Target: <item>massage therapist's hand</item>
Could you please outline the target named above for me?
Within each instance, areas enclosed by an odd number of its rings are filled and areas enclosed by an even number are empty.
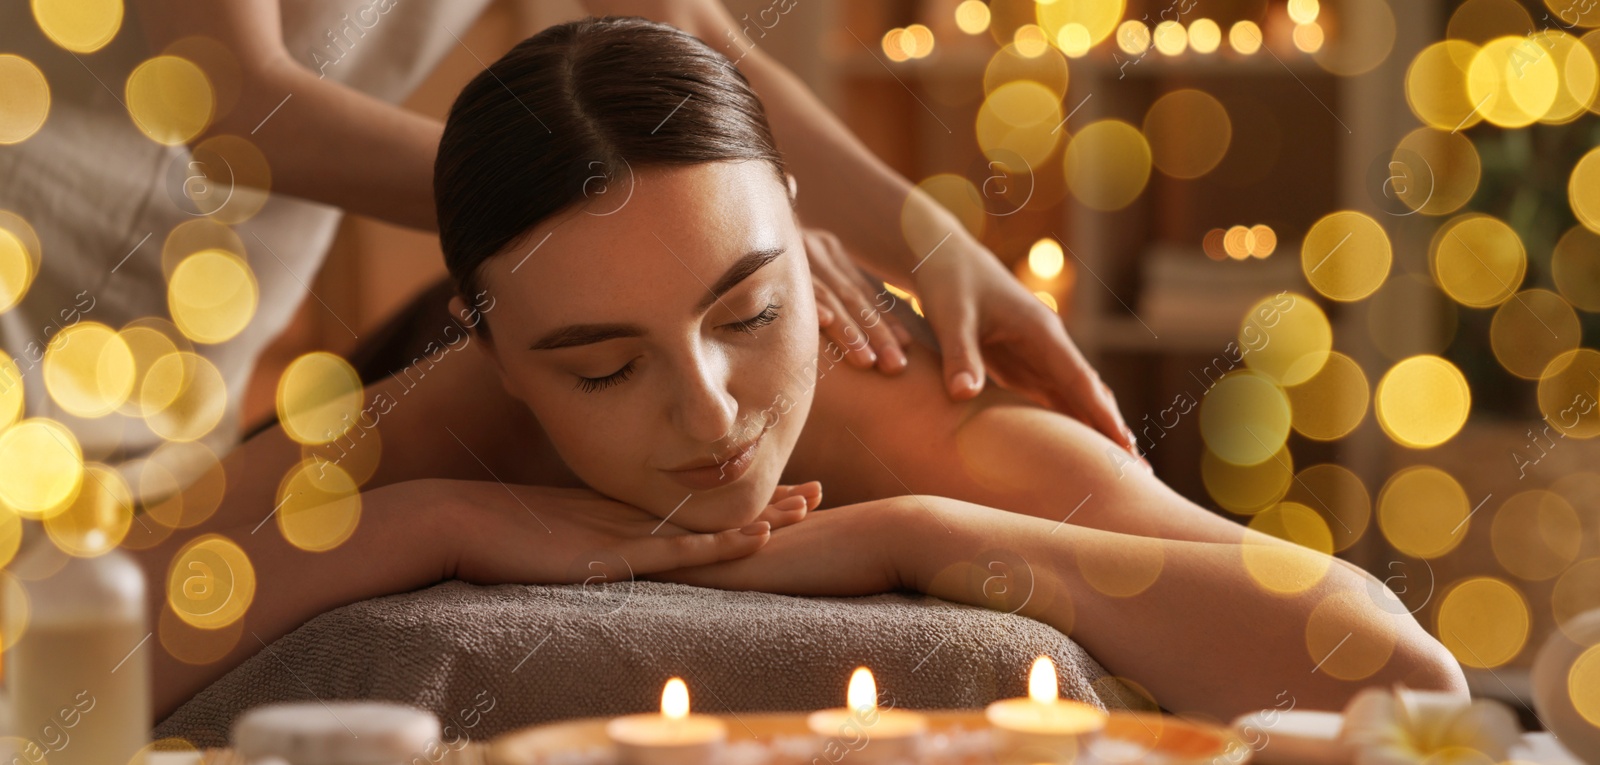
[[[610,498],[591,490],[517,485],[478,481],[451,481],[449,516],[458,520],[446,530],[444,576],[478,584],[556,584],[585,582],[595,574],[594,564],[616,565],[620,577],[732,560],[747,556],[769,543],[773,530],[799,524],[821,501],[821,486],[818,482],[778,487],[771,502],[752,524],[715,533],[690,532],[634,506]]]
[[[907,359],[901,347],[911,341],[911,335],[898,318],[886,311],[895,298],[865,278],[837,237],[829,231],[805,227],[803,235],[814,288],[819,324],[824,333],[831,341],[847,351],[845,358],[852,364],[862,369],[874,366],[886,374],[897,373],[905,368]]]
[[[912,272],[916,296],[943,352],[944,377],[949,395],[957,401],[975,397],[982,388],[985,369],[1003,386],[1026,396],[1037,403],[1088,424],[1124,448],[1132,450],[1133,441],[1112,394],[1069,337],[1059,316],[1026,290],[992,253],[960,231],[922,260]]]

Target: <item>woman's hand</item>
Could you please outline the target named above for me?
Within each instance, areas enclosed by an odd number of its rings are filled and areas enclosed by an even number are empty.
[[[1059,316],[1026,290],[980,243],[955,235],[951,240],[924,259],[912,272],[915,293],[943,352],[944,374],[949,395],[958,401],[976,396],[983,386],[986,360],[991,375],[1005,387],[1029,397],[1037,403],[1088,424],[1124,448],[1134,451],[1132,434],[1126,426],[1112,394],[1069,337]]]
[[[639,578],[731,590],[752,590],[791,595],[850,596],[874,594],[902,589],[902,579],[892,541],[908,537],[906,497],[896,497],[831,508],[817,513],[803,522],[772,532],[770,541],[751,555],[731,560],[658,572]]]
[[[875,364],[884,373],[897,373],[905,368],[907,361],[902,346],[912,341],[909,331],[883,307],[885,302],[892,306],[893,298],[865,278],[837,237],[829,231],[805,228],[803,234],[814,287],[819,324],[827,337],[847,350],[846,358],[858,368],[870,368]]]
[[[771,502],[752,524],[715,533],[692,533],[634,506],[616,501],[592,490],[513,485],[476,481],[453,481],[448,494],[460,503],[451,511],[458,520],[445,536],[453,541],[447,553],[444,576],[478,584],[555,584],[589,582],[600,576],[610,581],[624,580],[649,573],[743,558],[769,543],[774,529],[796,525],[821,502],[821,484],[814,481],[796,486],[778,486]]]

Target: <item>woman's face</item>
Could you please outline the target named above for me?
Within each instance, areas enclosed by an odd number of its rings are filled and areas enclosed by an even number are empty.
[[[480,283],[494,301],[489,341],[477,338],[499,367],[506,390],[530,407],[568,467],[596,491],[696,531],[716,531],[748,524],[766,507],[800,433],[812,401],[819,331],[808,264],[785,188],[764,161],[639,169],[587,203],[539,225],[510,250],[489,259],[480,270]]]

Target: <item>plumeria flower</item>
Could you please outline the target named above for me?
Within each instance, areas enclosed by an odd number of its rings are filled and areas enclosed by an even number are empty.
[[[1355,765],[1447,765],[1490,764],[1507,760],[1509,749],[1519,742],[1523,731],[1514,713],[1502,703],[1487,699],[1464,701],[1455,694],[1412,690],[1398,685],[1393,689],[1369,688],[1356,695],[1345,708],[1342,737],[1355,751]]]

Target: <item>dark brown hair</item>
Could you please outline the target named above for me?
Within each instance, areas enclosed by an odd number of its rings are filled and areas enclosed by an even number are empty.
[[[650,166],[688,165],[716,161],[760,160],[769,163],[782,183],[785,171],[760,102],[744,76],[724,56],[684,31],[637,17],[587,18],[549,28],[522,42],[471,81],[454,102],[445,125],[434,170],[434,192],[442,251],[459,293],[471,304],[477,291],[476,274],[484,261],[505,249],[540,222],[569,208],[598,198],[608,182],[627,183],[631,172]],[[607,200],[626,194],[627,189],[615,189]]]

